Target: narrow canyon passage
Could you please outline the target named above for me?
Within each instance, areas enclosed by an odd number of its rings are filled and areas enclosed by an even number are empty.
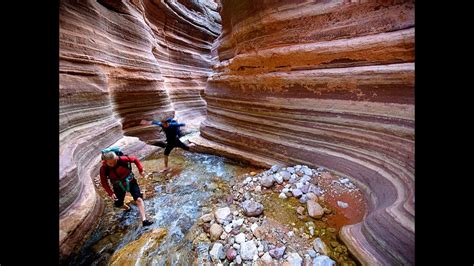
[[[346,1],[156,0],[118,1],[101,0],[97,1],[60,1],[60,240],[60,264],[126,265],[137,262],[142,265],[239,264],[318,265],[410,265],[414,262],[414,1]],[[141,160],[148,174],[145,179],[137,178],[144,195],[147,214],[156,222],[147,229],[140,224],[135,203],[129,213],[116,208],[97,182],[101,163],[100,150],[114,145]],[[193,146],[192,151],[173,150],[170,155],[171,172],[162,175],[164,135],[157,126],[140,125],[141,119],[160,120],[170,116],[185,124],[183,142]]]

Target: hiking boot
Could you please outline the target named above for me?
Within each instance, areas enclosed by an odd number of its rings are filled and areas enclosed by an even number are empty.
[[[142,222],[143,226],[148,226],[152,224],[153,224],[153,222],[148,220],[145,220]]]

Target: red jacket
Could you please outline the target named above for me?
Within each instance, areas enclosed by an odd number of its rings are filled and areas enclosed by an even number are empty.
[[[140,173],[144,172],[142,166],[140,162],[136,157],[132,156],[126,157],[128,156],[119,156],[117,159],[123,162],[120,162],[118,160],[116,166],[112,168],[108,166],[104,160],[100,169],[100,180],[103,187],[108,194],[112,196],[113,192],[107,180],[110,179],[112,183],[115,183],[116,181],[125,179],[126,177],[130,175],[130,170],[125,166],[127,162],[135,163]],[[109,176],[106,176],[106,169],[109,168]]]

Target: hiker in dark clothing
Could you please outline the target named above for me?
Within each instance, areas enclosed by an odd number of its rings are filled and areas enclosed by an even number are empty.
[[[168,118],[161,121],[162,122],[155,121],[151,121],[143,120],[139,123],[142,125],[156,125],[161,127],[165,133],[167,142],[166,147],[164,151],[164,169],[159,172],[164,172],[170,170],[168,166],[168,157],[171,151],[176,147],[181,148],[185,150],[189,150],[190,148],[188,146],[181,142],[179,138],[181,134],[179,128],[186,125],[183,123],[178,123],[172,119]]]
[[[136,157],[130,156],[118,156],[113,150],[108,152],[102,153],[102,165],[100,169],[100,180],[103,187],[110,197],[115,200],[115,206],[124,208],[126,211],[131,208],[124,203],[125,194],[128,190],[137,204],[140,214],[143,226],[151,225],[153,222],[146,219],[144,205],[143,197],[136,179],[135,179],[131,170],[131,163],[134,163],[137,167],[141,176],[144,177],[142,165]],[[110,180],[113,185],[113,192],[109,185],[108,180]]]

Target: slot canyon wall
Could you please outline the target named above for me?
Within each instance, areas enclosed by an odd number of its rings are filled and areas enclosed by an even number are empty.
[[[59,71],[60,79],[60,189],[60,261],[65,259],[79,248],[90,233],[103,209],[103,204],[95,191],[93,179],[98,173],[100,162],[100,150],[113,144],[123,146],[125,152],[143,158],[157,149],[144,143],[164,139],[155,127],[137,127],[141,119],[158,119],[170,116],[186,121],[189,128],[196,128],[205,117],[206,105],[201,96],[215,59],[211,52],[213,42],[220,32],[220,17],[214,1],[177,0],[142,0],[120,1],[107,0],[89,1],[60,1],[60,67]]]
[[[369,211],[361,223],[344,227],[339,234],[355,256],[365,265],[414,265],[414,24],[414,1],[343,1],[221,0],[222,33],[216,44],[219,61],[206,86],[207,118],[201,125],[201,136],[191,139],[204,150],[263,165],[280,164],[303,164],[313,167],[322,166],[354,179],[364,190],[369,202]]]

